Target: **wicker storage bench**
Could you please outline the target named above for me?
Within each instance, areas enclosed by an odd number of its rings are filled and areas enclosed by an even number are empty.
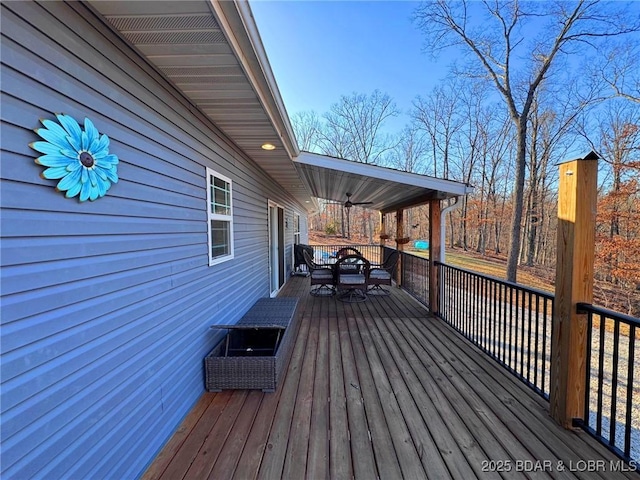
[[[258,300],[236,325],[215,325],[210,328],[228,329],[226,337],[205,358],[206,390],[216,392],[225,389],[260,389],[266,392],[274,392],[290,356],[297,331],[295,314],[298,298],[265,298]]]

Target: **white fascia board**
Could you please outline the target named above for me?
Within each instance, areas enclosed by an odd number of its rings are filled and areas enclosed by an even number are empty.
[[[300,154],[290,121],[267,57],[259,32],[247,0],[235,0],[231,1],[209,0],[211,7],[214,11],[227,37],[229,43],[250,82],[253,86],[270,120],[276,129],[290,159]],[[230,6],[234,6],[234,10],[243,28],[227,16],[226,11]],[[253,50],[252,52],[246,52],[242,47],[242,42],[238,39],[239,35],[245,35]],[[261,71],[256,72],[249,60],[250,56],[255,58]],[[275,106],[275,112],[270,106],[267,96],[271,98]],[[265,84],[268,92],[264,91]]]
[[[292,160],[298,163],[330,169],[347,173],[355,174],[392,182],[435,190],[458,196],[469,194],[473,192],[473,187],[460,182],[436,178],[427,176],[364,163],[351,161],[304,151]]]

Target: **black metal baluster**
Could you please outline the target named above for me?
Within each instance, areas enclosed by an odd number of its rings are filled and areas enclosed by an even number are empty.
[[[626,419],[624,441],[624,455],[628,457],[630,456],[631,442],[632,418],[634,379],[635,332],[635,325],[630,325],[629,334],[628,359],[627,386],[626,413]]]
[[[486,352],[487,350],[486,346],[487,332],[487,320],[486,322],[488,312],[487,297],[487,279],[483,277],[482,282],[482,291],[483,313],[482,317],[481,340],[481,345],[482,349]]]
[[[456,328],[458,331],[462,331],[462,324],[466,310],[467,305],[464,302],[464,290],[462,286],[464,279],[464,273],[460,270],[456,270],[456,294],[460,305],[457,306],[456,324]]]
[[[508,363],[509,367],[513,368],[512,358],[513,344],[513,306],[514,302],[513,295],[513,288],[510,286],[508,286],[509,294],[509,342]]]
[[[527,371],[526,378],[530,383],[531,375],[531,355],[532,333],[532,296],[531,291],[527,292],[528,302],[528,315],[527,313],[528,320],[528,324],[527,355]]]
[[[601,437],[602,431],[602,413],[603,391],[604,355],[605,337],[605,322],[603,316],[599,315],[600,324],[599,333],[599,355],[598,378],[598,385],[596,419],[596,434]]]
[[[592,337],[593,317],[590,311],[587,316],[587,333],[586,356],[585,381],[585,401],[583,417],[583,421],[585,425],[590,426],[589,422],[590,416],[591,380],[591,366],[592,344]]]
[[[495,306],[493,303],[493,292],[495,289],[495,283],[488,279],[489,285],[489,298],[486,299],[489,304],[489,314],[487,317],[487,349],[492,356],[493,354],[493,319],[495,315]]]
[[[456,300],[455,321],[457,322],[460,316],[460,312],[462,308],[461,301],[461,294],[459,286],[460,278],[460,271],[456,269],[455,274],[455,288]]]
[[[539,304],[540,297],[536,294],[534,294],[536,311],[535,309],[535,329],[534,352],[534,381],[533,379],[534,386],[540,388],[538,384],[538,372],[540,368],[539,363],[539,319],[540,321],[539,309],[540,305]]]
[[[446,317],[447,313],[449,310],[449,271],[448,267],[441,266],[442,275],[443,289],[444,294],[443,296],[446,303],[444,307],[440,307],[442,311],[440,314],[442,317]]]
[[[503,284],[499,283],[498,286],[498,293],[497,302],[498,311],[497,315],[498,321],[498,331],[499,335],[497,339],[498,353],[498,359],[502,362],[504,362],[504,343],[503,339],[504,335],[505,322],[503,316],[504,315],[503,308],[502,300]]]
[[[615,444],[616,421],[617,405],[618,368],[619,358],[620,325],[620,322],[614,320],[615,324],[614,325],[613,359],[612,374],[612,392],[611,397],[610,420],[609,445],[614,446]]]
[[[468,327],[469,318],[471,318],[473,314],[473,297],[472,293],[470,289],[471,284],[470,280],[470,276],[467,272],[465,275],[465,290],[467,293],[467,297],[469,304],[469,311],[463,320],[463,323],[461,327],[461,331],[462,331],[466,334]]]
[[[479,344],[480,338],[480,326],[482,315],[481,285],[481,279],[478,275],[474,275],[476,286],[476,299],[478,315],[474,319],[473,332],[474,330],[473,340],[476,345]]]
[[[548,298],[544,297],[543,300],[543,343],[542,350],[543,356],[542,379],[542,389],[543,393],[547,394],[549,393],[546,388],[546,382],[547,360],[547,321],[548,317],[547,313],[548,309]]]
[[[469,325],[469,335],[466,336],[473,341],[475,341],[476,329],[476,324],[480,315],[480,304],[478,300],[479,289],[478,288],[478,277],[472,274],[473,282],[473,287],[474,295],[473,293],[474,300],[476,304],[475,309],[477,313],[474,318],[470,319],[471,321]]]
[[[525,338],[524,333],[525,324],[524,326],[526,316],[525,311],[525,291],[519,289],[522,296],[522,301],[520,307],[520,319],[519,317],[520,333],[520,375],[524,377],[524,358]]]
[[[423,270],[422,275],[424,287],[422,290],[425,295],[425,304],[428,304],[428,300],[430,297],[430,291],[432,287],[429,276],[429,271],[431,267],[431,258],[425,262],[423,262],[422,266]],[[447,302],[447,308],[448,306],[450,302]],[[444,292],[444,287],[442,291]]]
[[[490,326],[493,331],[491,332],[492,342],[492,353],[494,357],[497,357],[497,344],[496,340],[498,335],[499,329],[499,322],[497,310],[498,310],[497,299],[497,294],[498,282],[492,282],[492,313],[490,317]]]

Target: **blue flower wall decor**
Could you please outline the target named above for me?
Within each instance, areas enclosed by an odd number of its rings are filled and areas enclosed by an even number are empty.
[[[105,195],[113,183],[117,183],[118,179],[117,172],[118,156],[108,153],[109,139],[105,134],[100,135],[98,131],[89,119],[85,117],[83,130],[75,119],[68,115],[57,114],[59,124],[54,121],[45,119],[41,121],[45,128],[39,128],[34,130],[44,141],[32,142],[29,146],[33,149],[43,154],[34,161],[38,164],[47,167],[40,175],[46,179],[60,179],[56,188],[70,198],[79,195],[79,201],[94,200]]]

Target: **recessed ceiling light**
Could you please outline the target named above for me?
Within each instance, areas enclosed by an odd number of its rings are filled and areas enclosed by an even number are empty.
[[[262,149],[272,151],[270,150],[274,150],[277,148],[272,144],[268,143],[264,143],[261,147]]]

